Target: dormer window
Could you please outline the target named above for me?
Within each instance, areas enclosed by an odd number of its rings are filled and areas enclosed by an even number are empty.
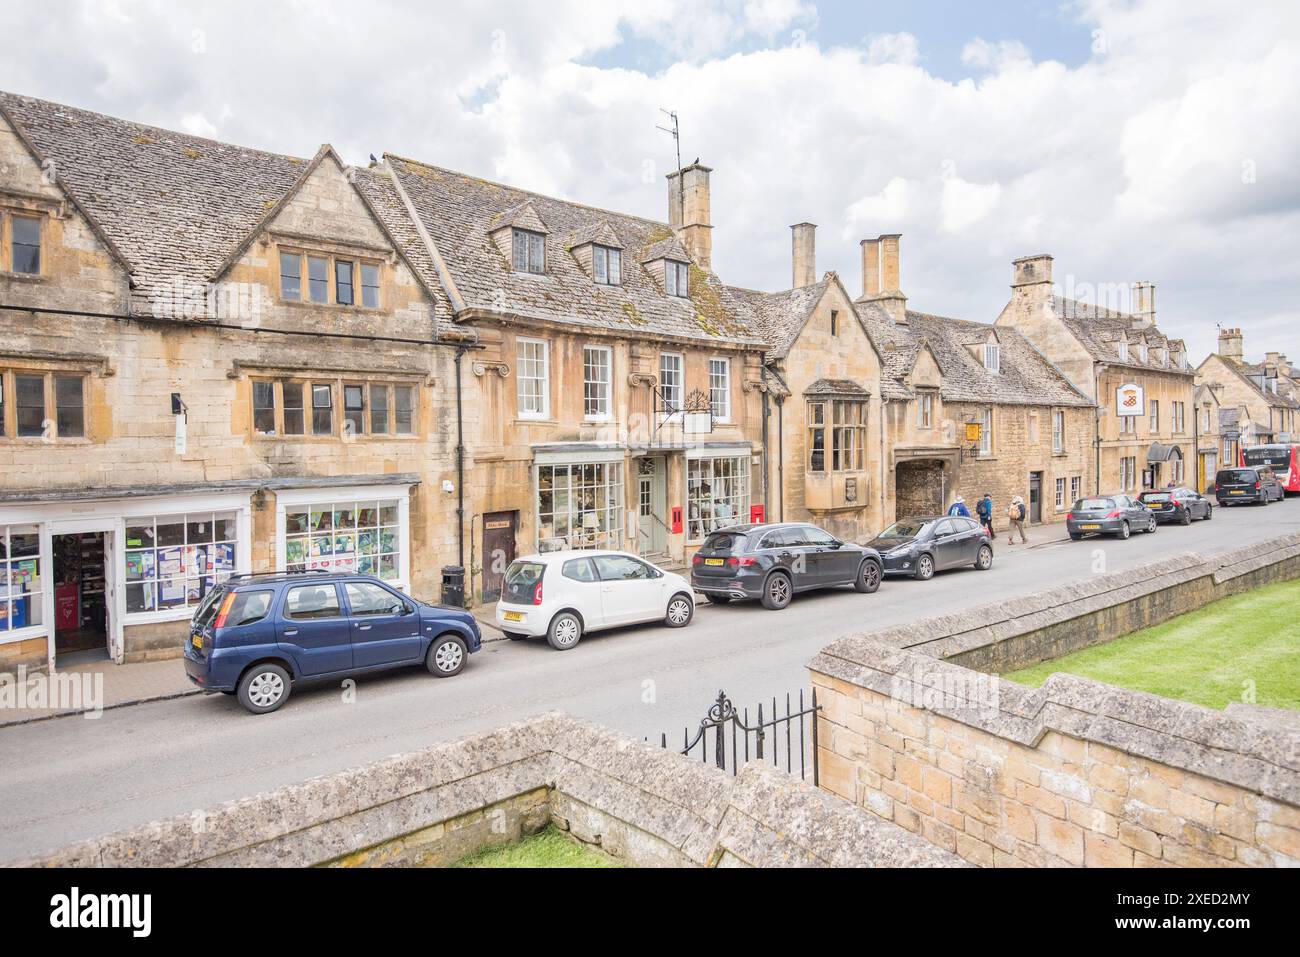
[[[984,347],[983,362],[985,369],[992,374],[1000,374],[1000,345],[996,343],[986,343]]]
[[[1139,344],[1139,360],[1142,364],[1146,364],[1149,360],[1149,351],[1148,344],[1144,341]]]
[[[689,269],[688,264],[673,260],[665,260],[665,288],[668,295],[676,296],[685,298],[689,298]]]
[[[1129,345],[1127,340],[1121,339],[1117,345],[1119,360],[1122,362],[1129,362]]]
[[[621,285],[621,251],[611,247],[599,245],[594,245],[592,251],[593,257],[592,261],[594,281],[598,284]]]
[[[541,274],[545,272],[545,243],[543,234],[515,228],[512,232],[512,263],[515,271]]]

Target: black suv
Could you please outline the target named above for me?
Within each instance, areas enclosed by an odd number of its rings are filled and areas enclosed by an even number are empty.
[[[1285,496],[1285,489],[1270,466],[1246,466],[1221,470],[1216,475],[1216,498],[1219,505],[1244,504],[1267,504],[1272,501],[1281,501]]]
[[[796,592],[852,584],[858,592],[876,592],[882,579],[882,560],[876,550],[841,541],[815,525],[795,523],[729,526],[711,533],[692,559],[691,584],[714,604],[725,604],[734,599],[760,599],[766,609],[785,609]]]
[[[1189,488],[1178,487],[1161,490],[1149,490],[1141,492],[1139,499],[1152,513],[1158,523],[1177,523],[1185,526],[1197,519],[1212,520],[1213,504],[1210,499]]]

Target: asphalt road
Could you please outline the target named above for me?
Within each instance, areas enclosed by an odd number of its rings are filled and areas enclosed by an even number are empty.
[[[1300,498],[1262,508],[1218,509],[1213,520],[1188,527],[1163,526],[1155,536],[1009,547],[1002,541],[992,570],[943,572],[930,582],[889,579],[874,596],[845,590],[800,596],[783,612],[768,612],[754,602],[715,607],[702,603],[690,628],[645,626],[591,635],[570,652],[554,652],[543,642],[490,642],[455,679],[439,680],[417,669],[360,680],[350,703],[337,686],[299,688],[282,711],[262,718],[248,715],[228,696],[195,696],[110,710],[97,720],[68,717],[0,729],[0,860],[46,851],[76,840],[208,806],[559,708],[635,734],[679,740],[685,725],[695,726],[721,687],[739,707],[808,687],[805,665],[823,644],[845,634],[949,612],[1094,574],[1099,549],[1109,572],[1188,550],[1208,554],[1300,530]]]

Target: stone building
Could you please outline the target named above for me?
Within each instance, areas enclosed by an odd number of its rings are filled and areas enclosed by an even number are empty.
[[[1140,282],[1133,287],[1134,312],[1127,313],[1057,295],[1053,285],[1051,255],[1020,258],[1013,263],[1012,297],[995,322],[999,329],[1016,329],[1083,394],[1097,403],[1094,493],[1139,492],[1143,489],[1192,480],[1195,466],[1194,405],[1194,372],[1188,364],[1184,342],[1166,337],[1157,327],[1154,285]]]
[[[669,177],[669,222],[657,222],[524,191],[406,159],[386,155],[383,165],[419,227],[408,237],[412,253],[435,261],[456,328],[471,331],[480,348],[472,358],[472,387],[479,415],[477,428],[467,434],[471,486],[469,592],[483,602],[497,599],[506,566],[516,553],[590,547],[626,548],[656,562],[683,564],[711,529],[764,514],[763,351],[747,303],[713,274],[709,168],[694,164]]]
[[[973,515],[977,500],[987,492],[993,497],[995,528],[1005,527],[1006,508],[1016,495],[1025,499],[1030,523],[1059,521],[1079,494],[1088,490],[1095,474],[1092,452],[1095,413],[1092,401],[1073,385],[1016,330],[987,323],[933,315],[909,309],[900,288],[899,235],[863,241],[863,289],[855,307],[884,358],[884,409],[889,457],[886,467],[891,518],[942,512],[961,494]]]
[[[441,489],[457,482],[454,413],[457,337],[434,264],[407,241],[396,185],[387,171],[349,169],[327,145],[312,159],[276,156],[5,93],[0,96],[0,500],[0,668],[46,664],[85,649],[124,661],[178,653],[187,620],[215,581],[231,573],[277,568],[356,568],[425,597],[436,597],[439,566],[457,559],[456,500]]]
[[[1241,449],[1256,445],[1299,442],[1296,418],[1300,403],[1293,369],[1283,354],[1269,353],[1263,363],[1248,363],[1244,357],[1244,336],[1240,328],[1226,328],[1219,331],[1217,352],[1207,357],[1197,369],[1197,381],[1213,390],[1222,406],[1244,410],[1238,430]]]
[[[770,521],[809,521],[849,540],[861,540],[882,527],[888,508],[883,462],[887,459],[881,395],[881,358],[839,277],[833,271],[816,280],[814,224],[804,223],[792,227],[792,288],[771,294],[736,288],[733,293],[748,303],[767,346],[765,376],[768,386],[764,396],[770,449],[768,476]]]

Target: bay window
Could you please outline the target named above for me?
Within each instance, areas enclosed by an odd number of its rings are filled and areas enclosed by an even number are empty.
[[[693,541],[701,540],[711,531],[741,521],[747,521],[750,507],[750,458],[746,455],[687,459],[687,538]]]

